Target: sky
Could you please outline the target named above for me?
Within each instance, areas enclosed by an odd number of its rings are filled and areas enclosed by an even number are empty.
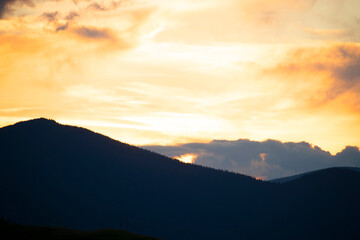
[[[268,139],[275,139],[283,144],[287,142],[308,143],[313,150],[315,145],[334,156],[349,146],[360,146],[360,1],[356,0],[128,0],[111,1],[80,0],[0,0],[0,127],[20,121],[40,117],[52,118],[61,123],[81,126],[134,145],[178,145],[190,143],[207,143],[211,145],[213,140],[236,141],[241,138],[264,143]]]

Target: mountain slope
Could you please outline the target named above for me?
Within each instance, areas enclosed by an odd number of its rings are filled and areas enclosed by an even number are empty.
[[[282,205],[277,214],[283,219],[276,222],[280,223],[285,221],[287,222],[285,230],[282,226],[278,226],[279,230],[282,229],[283,236],[288,239],[359,239],[360,235],[359,227],[360,225],[360,216],[359,218],[360,208],[359,204],[360,196],[360,177],[359,173],[351,169],[341,168],[331,168],[312,172],[290,181],[280,184],[281,188],[281,193],[278,200]]]
[[[312,171],[299,174],[291,176],[279,178],[274,179],[270,180],[269,181],[269,182],[276,183],[285,183],[293,181],[303,177],[309,174],[313,174],[319,171],[323,171],[321,170],[314,170],[316,171]],[[354,167],[338,167],[342,169],[350,170],[358,172],[360,172],[360,168]]]
[[[222,209],[229,202],[243,204],[249,201],[249,195],[262,185],[251,177],[190,165],[119,142],[85,129],[61,125],[45,119],[36,119],[0,129],[0,151],[2,155],[0,169],[1,190],[5,197],[1,199],[1,212],[15,222],[59,226],[80,229],[119,228],[127,218],[130,230],[148,235],[154,235],[152,231],[162,233],[154,236],[166,237],[181,233],[196,221],[200,228],[206,226],[200,220],[209,218],[215,220],[219,217],[225,218],[230,213],[228,208],[224,213]],[[245,192],[232,192],[234,186]],[[209,207],[215,209],[210,212]],[[198,233],[191,233],[194,237]],[[191,216],[191,221],[186,220]]]
[[[356,218],[360,213],[356,204],[360,199],[360,174],[346,169],[335,174],[330,170],[324,170],[327,174],[317,175],[309,174],[310,180],[304,177],[288,183],[280,184],[258,181],[248,176],[191,165],[122,143],[82,128],[60,125],[54,121],[43,119],[36,119],[5,127],[0,129],[0,190],[2,194],[0,198],[0,216],[22,224],[47,225],[89,230],[103,228],[127,229],[140,234],[155,236],[166,240],[189,239],[289,239],[289,237],[306,236],[308,240],[317,235],[318,229],[324,230],[331,226],[331,234],[325,235],[329,238],[345,232],[347,237],[360,236]],[[338,219],[343,220],[338,229],[332,226]],[[303,228],[302,235],[297,233]],[[323,201],[328,204],[320,205]],[[311,217],[315,212],[316,218]]]

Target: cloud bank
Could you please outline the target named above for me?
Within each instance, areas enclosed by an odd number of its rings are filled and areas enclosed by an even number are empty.
[[[191,153],[198,155],[194,163],[200,165],[237,172],[267,180],[289,176],[310,171],[331,167],[349,166],[350,167],[360,167],[360,153],[358,147],[347,146],[344,150],[332,156],[329,152],[323,150],[317,146],[313,146],[306,142],[283,142],[275,140],[257,141],[253,141],[246,139],[240,139],[235,141],[215,140],[209,143],[191,143],[174,146],[142,146],[145,148],[158,153],[171,157],[179,156],[184,154]]]

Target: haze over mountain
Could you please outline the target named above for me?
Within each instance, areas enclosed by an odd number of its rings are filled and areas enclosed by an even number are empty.
[[[194,159],[194,163],[199,165],[206,166],[218,169],[223,169],[248,175],[261,178],[267,180],[279,178],[316,170],[332,167],[360,167],[360,152],[358,147],[354,146],[348,146],[343,150],[335,155],[323,150],[319,146],[314,146],[306,142],[283,142],[276,140],[256,141],[252,141],[248,139],[240,139],[235,141],[219,140],[215,140],[208,143],[190,143],[173,146],[163,146],[155,145],[142,147],[161,154],[171,157],[180,156],[188,153],[195,155]]]
[[[36,119],[9,126],[0,129],[0,192],[0,216],[21,224],[48,225],[90,230],[104,228],[124,228],[137,233],[158,237],[165,240],[197,239],[359,239],[360,235],[360,205],[360,173],[350,169],[334,168],[314,172],[284,184],[280,184],[258,181],[251,177],[190,164],[186,164],[149,151],[128,145],[82,128],[61,125],[52,120]]]

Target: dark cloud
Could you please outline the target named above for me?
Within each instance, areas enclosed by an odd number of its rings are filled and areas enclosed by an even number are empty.
[[[92,2],[92,3],[88,5],[87,9],[95,10],[100,11],[107,11],[115,9],[126,3],[130,3],[129,2],[128,0],[121,0],[119,1],[111,1],[110,4],[105,5],[102,1],[102,3],[96,2]]]
[[[82,27],[75,28],[73,31],[79,36],[83,38],[99,40],[115,40],[115,38],[113,34],[110,29],[104,28],[99,28],[82,26]]]
[[[334,156],[316,146],[313,146],[306,142],[298,142],[300,143],[288,142],[284,143],[276,140],[269,140],[261,142],[244,139],[234,141],[215,140],[209,143],[192,143],[175,146],[144,146],[144,148],[172,157],[179,156],[188,153],[193,153],[198,155],[195,161],[196,164],[238,172],[256,177],[261,177],[265,179],[273,179],[297,174],[310,171],[329,167],[340,166],[360,167],[360,153],[358,147],[348,147],[341,152]]]
[[[0,19],[3,18],[4,13],[5,13],[11,9],[9,7],[14,4],[25,5],[29,6],[34,7],[34,2],[31,0],[0,0]]]
[[[347,146],[342,152],[338,153],[334,156],[335,161],[338,165],[339,166],[359,166],[358,162],[360,161],[359,148],[357,147],[351,146]]]
[[[72,25],[75,21],[73,20],[80,15],[77,12],[73,11],[69,12],[65,17],[61,16],[59,12],[57,11],[53,11],[55,12],[45,12],[39,17],[46,20],[55,28],[55,32],[63,31],[67,30],[70,26],[71,23]]]
[[[70,11],[72,12],[69,12],[65,18],[66,20],[70,21],[74,19],[80,15],[76,12],[74,11]]]
[[[105,6],[100,4],[96,2],[92,3],[86,8],[88,9],[92,9],[102,11],[106,11],[107,9]]]
[[[350,84],[351,85],[356,82],[360,82],[360,47],[352,45],[340,45],[334,48],[335,56],[337,56],[342,60],[340,65],[335,65],[333,71],[334,76],[338,79]]]
[[[56,11],[54,12],[44,12],[40,17],[45,19],[49,22],[53,22],[58,20],[57,19],[59,15],[60,14]]]
[[[37,2],[42,2],[47,1],[58,2],[63,0],[0,0],[0,19],[3,18],[4,14],[11,11],[13,8],[18,7],[22,5],[25,5],[31,7],[35,7]],[[71,20],[75,17],[78,16],[76,12],[70,12],[68,16],[69,18],[70,19],[66,18],[67,20]]]
[[[67,23],[63,25],[58,25],[56,28],[56,32],[63,31],[67,29],[68,29],[69,25],[69,23]]]

